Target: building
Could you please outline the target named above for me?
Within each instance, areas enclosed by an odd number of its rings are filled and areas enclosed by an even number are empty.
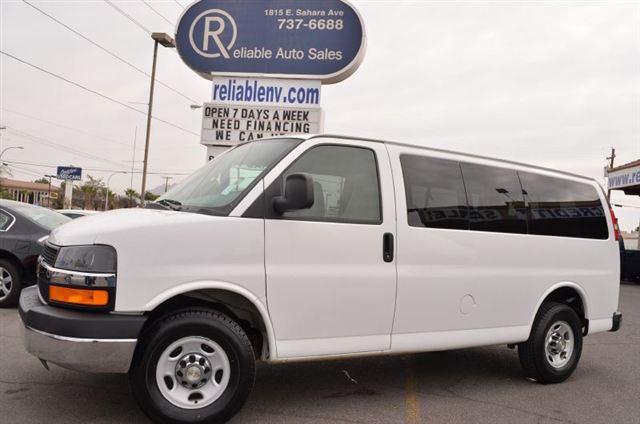
[[[44,206],[49,206],[48,198],[50,192],[52,201],[58,198],[61,191],[60,187],[46,183],[40,183],[0,178],[0,187],[2,190],[6,190],[8,198],[14,200],[27,203]]]

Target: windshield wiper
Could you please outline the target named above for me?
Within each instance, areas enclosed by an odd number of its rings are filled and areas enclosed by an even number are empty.
[[[176,200],[168,199],[160,199],[153,203],[163,206],[167,209],[178,211],[182,210],[182,203]]]

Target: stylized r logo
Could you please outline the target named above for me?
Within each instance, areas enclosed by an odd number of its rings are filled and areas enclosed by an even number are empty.
[[[202,56],[209,58],[217,58],[221,56],[227,59],[230,58],[229,50],[235,43],[237,35],[237,27],[235,21],[232,16],[225,11],[220,9],[210,9],[200,14],[193,22],[190,28],[189,37],[191,45],[196,52]],[[200,45],[196,44],[196,40],[201,41]]]

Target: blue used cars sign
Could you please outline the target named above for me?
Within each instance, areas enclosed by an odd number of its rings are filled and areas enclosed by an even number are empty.
[[[72,180],[76,181],[81,180],[82,168],[74,167],[66,167],[58,166],[57,169],[57,178],[61,180]]]
[[[364,56],[366,41],[363,23],[357,11],[347,2],[339,0],[201,0],[190,5],[179,19],[176,31],[176,43],[179,54],[187,65],[206,78],[216,75],[253,76],[310,79],[321,80],[324,84],[339,82],[353,73],[361,63]]]

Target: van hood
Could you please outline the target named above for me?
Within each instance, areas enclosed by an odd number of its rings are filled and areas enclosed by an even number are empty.
[[[48,240],[52,244],[60,246],[100,244],[105,243],[105,235],[136,233],[152,231],[156,228],[160,232],[164,226],[190,222],[206,221],[222,218],[212,216],[185,212],[136,208],[138,209],[120,209],[86,216],[76,219],[53,230]]]

